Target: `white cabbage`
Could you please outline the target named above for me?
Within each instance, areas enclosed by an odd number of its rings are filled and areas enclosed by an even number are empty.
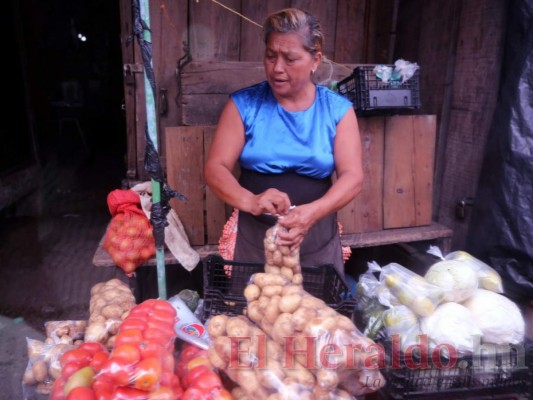
[[[431,266],[425,275],[425,279],[429,282],[444,289],[444,300],[450,302],[456,302],[460,303],[470,297],[478,287],[478,277],[475,271],[471,268],[469,268],[459,261],[449,260],[443,260],[437,262]]]
[[[474,320],[482,332],[482,341],[500,345],[513,344],[517,344],[523,341],[525,330],[525,324],[524,319],[517,305],[506,297],[495,292],[483,289],[478,289],[470,298],[462,304],[471,311]]]
[[[472,353],[475,341],[474,336],[481,336],[482,332],[473,319],[472,313],[465,307],[457,303],[450,302],[439,305],[433,314],[425,318],[421,319],[420,324],[422,333],[428,335],[429,347],[432,351],[437,345],[451,345],[460,354]],[[443,355],[447,356],[448,347],[442,346]]]

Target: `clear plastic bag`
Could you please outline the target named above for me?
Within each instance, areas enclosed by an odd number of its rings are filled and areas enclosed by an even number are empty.
[[[83,320],[68,320],[64,321],[49,321],[45,322],[45,326],[47,341],[56,344],[73,344],[78,345],[82,343],[84,338],[86,327],[87,329],[87,321]]]
[[[432,314],[436,308],[445,298],[445,291],[441,288],[430,283],[421,276],[396,263],[390,263],[383,267],[380,275],[380,279],[400,303],[410,308],[416,314],[422,317],[426,317]]]
[[[487,264],[473,256],[467,252],[462,250],[451,252],[444,256],[441,251],[437,246],[430,246],[427,252],[443,260],[451,260],[458,261],[464,264],[464,266],[473,270],[477,275],[480,288],[489,290],[498,293],[503,293],[504,291],[501,277],[496,270]]]
[[[26,337],[28,362],[22,380],[24,399],[31,398],[35,393],[43,395],[47,395],[51,393],[53,383],[61,374],[60,357],[67,351],[76,347],[71,344],[59,343],[52,343],[48,344],[42,341],[29,338]]]
[[[104,344],[108,349],[112,347],[114,338],[118,331],[120,325],[129,312],[135,305],[135,298],[131,290],[128,285],[118,279],[114,278],[105,282],[100,282],[94,285],[91,289],[91,296],[89,308],[90,315],[85,332],[84,337],[85,342],[96,342]]]
[[[248,303],[247,314],[250,319],[277,344],[281,346],[285,354],[312,372],[316,379],[318,389],[329,391],[340,390],[348,392],[351,396],[359,396],[379,390],[386,383],[379,371],[379,359],[374,352],[379,350],[375,343],[360,332],[351,320],[331,308],[322,300],[313,296],[304,290],[302,283],[299,256],[296,250],[288,252],[276,244],[276,231],[282,227],[276,225],[265,233],[265,251],[267,263],[264,273],[257,273],[252,276],[244,292]],[[325,362],[323,354],[333,348],[338,353]]]
[[[208,322],[209,332],[213,342],[208,351],[209,360],[218,369],[224,371],[229,378],[239,386],[233,390],[236,398],[243,399],[248,398],[260,400],[265,399],[314,399],[318,400],[349,399],[353,398],[348,392],[339,388],[332,372],[320,372],[315,376],[311,370],[285,352],[284,346],[274,340],[245,316],[231,317],[224,315],[218,315],[210,318]]]

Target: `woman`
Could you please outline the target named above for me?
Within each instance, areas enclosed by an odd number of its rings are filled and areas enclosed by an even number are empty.
[[[264,63],[266,81],[232,93],[220,116],[215,135],[205,166],[205,178],[208,185],[223,201],[239,210],[237,236],[234,259],[238,261],[264,263],[263,241],[266,230],[276,222],[276,218],[267,215],[279,216],[279,223],[288,230],[279,234],[279,244],[300,248],[300,261],[302,266],[310,265],[333,264],[343,277],[343,262],[336,213],[359,193],[363,179],[360,137],[356,117],[350,101],[325,87],[313,84],[312,78],[322,59],[323,36],[317,19],[303,10],[289,8],[270,15],[263,26],[265,46]],[[231,172],[238,161],[241,168],[241,175],[238,182]],[[334,171],[336,175],[335,183],[330,180]]]

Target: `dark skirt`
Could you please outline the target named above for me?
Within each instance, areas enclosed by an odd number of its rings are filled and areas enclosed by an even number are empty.
[[[295,173],[273,174],[265,174],[243,169],[241,173],[240,184],[245,188],[256,194],[262,193],[269,188],[275,188],[283,192],[287,193],[293,205],[299,205],[308,203],[321,197],[328,191],[332,184],[330,178],[320,179],[309,178]],[[342,255],[342,248],[339,235],[336,212],[325,217],[318,221],[311,227],[300,248],[300,262],[302,266],[317,266],[327,264],[332,264],[344,279],[344,265]],[[263,242],[267,230],[276,223],[276,218],[264,215],[256,216],[240,211],[238,221],[238,230],[234,257],[235,261],[265,263],[265,254]]]

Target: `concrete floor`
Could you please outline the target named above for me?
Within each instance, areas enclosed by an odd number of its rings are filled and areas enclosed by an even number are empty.
[[[26,203],[30,203],[41,212],[37,215],[26,215],[28,207],[13,207],[0,215],[0,342],[0,376],[4,377],[0,392],[0,399],[23,399],[21,380],[27,362],[26,351],[26,338],[44,339],[44,322],[51,320],[88,319],[88,308],[91,286],[98,282],[122,275],[116,268],[97,268],[92,265],[92,256],[110,218],[106,203],[106,196],[109,191],[119,187],[124,174],[121,158],[110,152],[89,153],[75,146],[48,148],[42,155],[41,185]]]

